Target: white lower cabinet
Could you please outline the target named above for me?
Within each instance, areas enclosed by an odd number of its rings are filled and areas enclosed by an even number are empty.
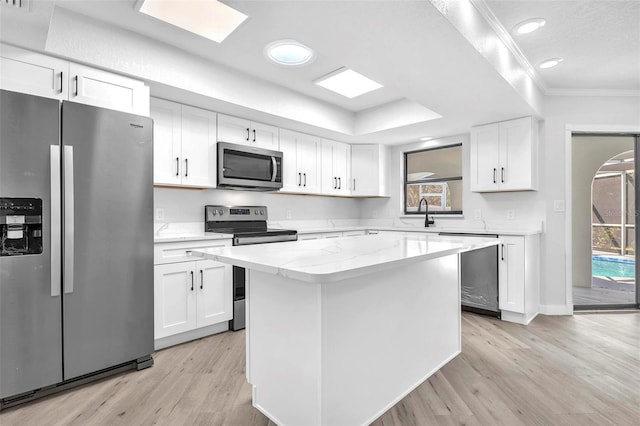
[[[211,260],[203,259],[183,261],[188,258],[187,251],[191,249],[206,248],[202,243],[186,245],[178,243],[156,244],[156,264],[154,268],[154,335],[157,349],[198,338],[228,329],[228,322],[232,317],[233,304],[232,299],[232,266]],[[216,246],[231,245],[225,242]]]
[[[500,236],[501,242],[499,250],[499,306],[503,320],[524,324],[528,324],[539,313],[539,238],[536,234],[529,236]]]

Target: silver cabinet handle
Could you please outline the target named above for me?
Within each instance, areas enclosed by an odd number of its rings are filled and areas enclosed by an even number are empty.
[[[188,177],[188,159],[185,159],[185,177]]]
[[[74,174],[73,151],[73,146],[64,146],[64,180],[63,184],[64,188],[64,250],[64,269],[63,273],[64,293],[72,293],[74,289],[74,195]]]
[[[56,145],[50,145],[50,185],[51,199],[50,210],[51,244],[51,297],[60,296],[61,292],[61,271],[62,265],[61,250],[62,246],[61,219],[61,180],[60,147]]]
[[[505,181],[505,169],[503,166],[501,169],[501,182],[504,183]]]
[[[334,179],[334,189],[337,189],[337,179],[336,177],[332,178]]]
[[[274,182],[276,181],[277,173],[278,168],[276,159],[275,157],[271,157],[272,165],[272,174],[271,181]]]
[[[299,171],[298,176],[298,186],[301,186],[302,178],[301,179],[301,174]]]
[[[356,191],[356,178],[354,178],[353,181],[353,191]]]
[[[246,141],[249,141],[250,139],[250,129],[248,128],[246,128],[247,134]]]
[[[176,177],[180,176],[179,175],[179,157],[176,157]]]
[[[200,288],[202,291],[204,284],[203,271],[201,268],[200,273]]]
[[[306,173],[303,173],[304,179],[304,187],[308,186],[307,185],[307,182]]]
[[[497,169],[495,168],[493,168],[493,182],[494,184],[497,183],[496,179],[496,175]]]

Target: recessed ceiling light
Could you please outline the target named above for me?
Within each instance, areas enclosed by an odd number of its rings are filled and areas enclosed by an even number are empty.
[[[313,50],[299,42],[292,40],[277,40],[267,45],[264,50],[265,57],[278,64],[292,67],[304,65],[310,63],[315,57]]]
[[[546,20],[542,18],[532,18],[534,19],[529,19],[521,22],[514,26],[514,31],[518,34],[527,34],[537,30],[545,25]]]
[[[383,87],[382,85],[348,68],[341,68],[315,81],[314,83],[349,98],[353,98],[377,89]]]
[[[214,41],[220,43],[240,25],[248,16],[216,0],[182,1],[150,0],[138,0],[135,7],[143,13]]]
[[[539,68],[544,69],[554,67],[564,60],[561,58],[552,58],[541,62],[538,66]]]

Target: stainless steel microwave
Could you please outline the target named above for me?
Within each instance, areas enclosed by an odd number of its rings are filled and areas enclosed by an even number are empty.
[[[276,191],[282,188],[282,164],[283,156],[282,152],[250,146],[221,142],[217,143],[218,181],[217,185],[222,188],[264,191]]]

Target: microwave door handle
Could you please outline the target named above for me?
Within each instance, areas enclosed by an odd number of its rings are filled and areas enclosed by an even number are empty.
[[[276,158],[272,156],[271,158],[272,164],[272,176],[271,181],[274,182],[276,181],[277,171],[277,163]]]

